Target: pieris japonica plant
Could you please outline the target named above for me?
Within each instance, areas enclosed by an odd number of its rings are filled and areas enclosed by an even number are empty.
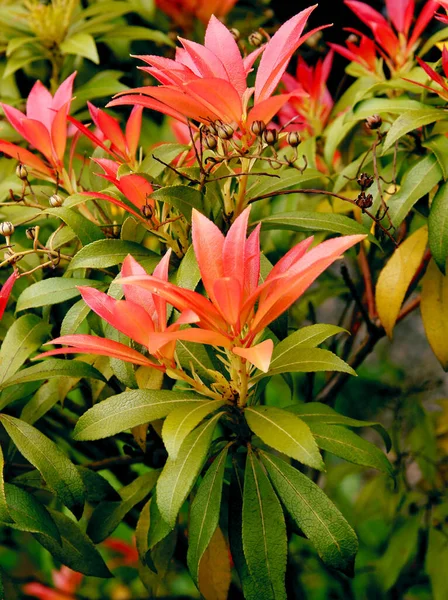
[[[139,71],[136,86],[115,83],[90,98],[82,61],[71,72],[64,57],[107,20],[106,4],[113,13],[103,31],[125,31],[124,15],[144,13],[144,2],[91,2],[88,9],[54,0],[45,10],[30,2],[25,6],[39,15],[41,30],[30,16],[24,47],[38,46],[51,66],[50,89],[36,77],[23,104],[2,94],[0,233],[3,237],[0,372],[0,523],[15,536],[24,557],[46,548],[52,560],[47,576],[21,579],[0,564],[0,596],[47,598],[119,597],[112,587],[94,588],[89,577],[108,579],[123,565],[138,571],[126,598],[161,597],[182,588],[170,583],[181,565],[190,578],[185,593],[194,598],[272,600],[300,597],[297,556],[309,550],[329,582],[325,597],[366,598],[366,588],[349,581],[376,559],[373,593],[395,598],[421,580],[405,572],[419,540],[434,598],[444,598],[445,584],[427,556],[448,553],[441,524],[448,510],[442,499],[445,480],[436,446],[426,457],[424,446],[436,442],[431,419],[418,401],[409,414],[403,401],[395,403],[392,435],[361,406],[341,411],[340,399],[380,340],[392,336],[395,326],[420,309],[428,342],[443,368],[448,367],[448,227],[447,155],[448,28],[440,30],[447,2],[387,1],[381,14],[363,1],[341,0],[365,25],[363,32],[350,26],[347,44],[329,43],[317,57],[329,24],[310,28],[308,20],[324,17],[315,4],[275,27],[269,16],[246,40],[231,20],[234,2],[157,2],[162,24],[182,28],[176,48],[169,48],[172,38],[138,27],[137,38],[167,43],[166,48],[131,57]],[[363,505],[374,484],[382,488],[381,518],[397,520],[397,529],[385,532],[373,551],[358,553],[358,524],[365,543],[362,518],[330,492],[342,468],[355,469],[353,493]],[[330,84],[336,54],[351,61],[342,93]],[[57,40],[53,20],[65,3],[70,5]],[[381,439],[363,438],[355,428],[374,428]],[[409,460],[420,469],[421,479],[409,474]],[[409,417],[412,433],[400,427]]]

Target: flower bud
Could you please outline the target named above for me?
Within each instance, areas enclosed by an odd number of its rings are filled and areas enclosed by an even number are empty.
[[[151,218],[153,215],[153,207],[147,204],[146,204],[142,206],[141,211],[143,216],[147,219],[151,219]]]
[[[240,32],[238,29],[234,28],[230,28],[229,30],[236,42],[237,41],[240,39]]]
[[[62,206],[63,202],[63,200],[58,194],[54,194],[49,198],[49,202],[50,206],[54,208]]]
[[[26,229],[26,237],[30,240],[34,241],[34,240],[36,236],[36,229],[35,227],[31,227]]]
[[[250,128],[252,133],[257,136],[261,136],[265,130],[267,125],[263,122],[265,121],[257,120],[252,123],[251,128]]]
[[[357,35],[353,33],[352,33],[347,37],[346,42],[347,43],[354,43],[354,44],[358,43],[359,39]]]
[[[269,145],[273,145],[277,142],[278,138],[278,133],[276,129],[266,129],[263,134],[263,139],[265,143]]]
[[[0,223],[0,232],[3,236],[8,237],[14,234],[15,228],[13,224],[13,223],[6,221]]]
[[[18,164],[16,168],[16,173],[17,177],[23,181],[27,179],[28,176],[28,172],[26,167],[22,164]]]
[[[357,205],[362,209],[366,209],[371,207],[373,203],[373,198],[372,194],[366,194],[363,190],[358,196],[358,197],[356,201]]]
[[[288,133],[287,138],[287,142],[290,146],[294,148],[298,147],[301,142],[301,137],[299,133],[295,131],[293,131]]]
[[[217,141],[215,136],[210,134],[207,134],[205,137],[204,142],[205,146],[209,149],[211,150],[215,150],[217,146]]]
[[[257,47],[261,46],[264,40],[262,34],[257,31],[252,33],[251,33],[248,38],[249,43],[253,46]]]
[[[371,130],[375,130],[381,127],[382,123],[382,119],[379,115],[375,114],[366,118],[365,121],[366,127]]]
[[[227,124],[223,124],[217,127],[217,132],[219,137],[224,140],[227,140],[231,139],[234,133],[234,129],[229,125]]]
[[[367,173],[361,173],[357,179],[357,183],[361,188],[365,189],[369,188],[373,184],[374,178],[370,175]]]

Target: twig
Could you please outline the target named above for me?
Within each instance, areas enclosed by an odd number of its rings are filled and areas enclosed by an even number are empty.
[[[144,458],[143,456],[139,456],[133,457],[126,455],[119,455],[121,456],[110,457],[100,460],[84,464],[83,466],[92,470],[97,471],[110,468],[112,466],[124,466],[143,462]]]

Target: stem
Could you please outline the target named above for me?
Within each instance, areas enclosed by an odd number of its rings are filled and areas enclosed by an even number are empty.
[[[242,170],[245,174],[239,179],[239,187],[238,192],[235,203],[235,209],[234,213],[233,218],[239,216],[245,207],[246,203],[246,193],[248,181],[248,176],[247,172],[249,171],[250,163],[249,159],[241,159],[241,166]]]

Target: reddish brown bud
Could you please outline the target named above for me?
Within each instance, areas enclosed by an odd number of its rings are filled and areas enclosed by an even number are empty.
[[[53,194],[49,199],[49,203],[51,207],[56,208],[62,206],[63,202],[63,199],[57,194]]]
[[[205,136],[204,143],[205,145],[208,149],[212,150],[216,149],[217,145],[217,140],[215,136],[210,134],[208,134]]]
[[[382,123],[382,119],[379,115],[375,114],[366,118],[365,121],[366,127],[371,130],[375,130],[381,127]]]
[[[27,179],[28,176],[28,172],[26,167],[22,164],[18,164],[16,168],[16,173],[17,177],[23,181]]]
[[[1,222],[0,225],[0,232],[3,236],[8,237],[14,234],[15,228],[12,222],[5,221],[7,222]]]
[[[238,29],[234,28],[230,28],[229,30],[233,37],[234,37],[235,41],[238,41],[240,38],[240,32]]]
[[[231,139],[234,133],[234,129],[229,125],[227,124],[222,124],[217,127],[217,132],[219,137],[224,140],[228,140]]]

